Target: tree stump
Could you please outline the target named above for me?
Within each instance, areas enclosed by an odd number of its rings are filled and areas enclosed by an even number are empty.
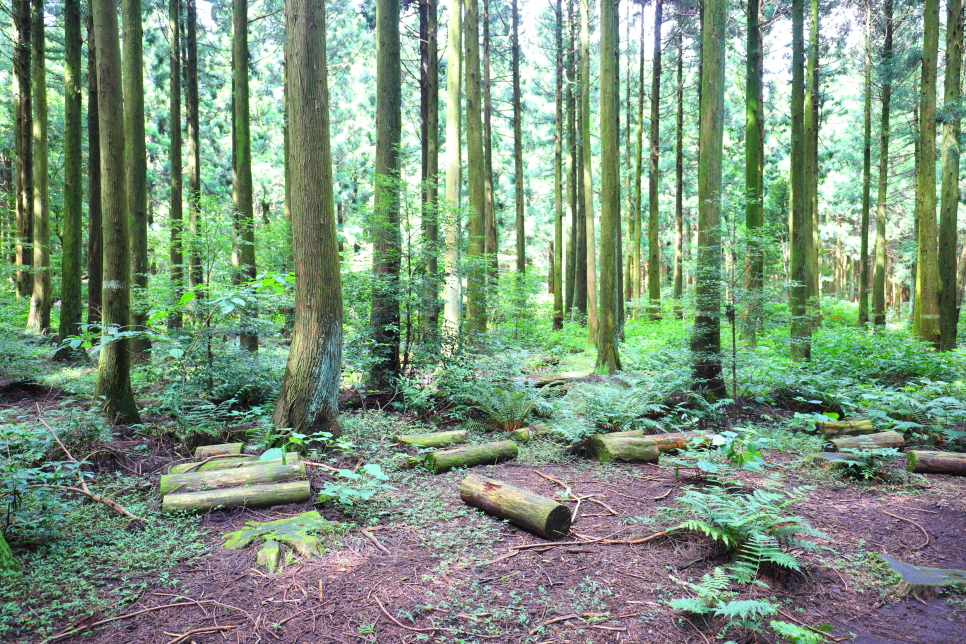
[[[966,453],[961,453],[914,450],[907,452],[907,470],[911,472],[920,473],[947,474],[958,476],[966,476]]]
[[[487,478],[471,474],[461,482],[459,490],[461,499],[467,504],[502,519],[506,519],[517,526],[547,539],[558,539],[566,535],[570,528],[572,517],[570,509],[554,500],[533,493],[527,490]]]
[[[9,571],[7,572],[19,571],[21,568],[20,562],[15,558],[7,542],[4,537],[2,532],[0,532],[0,571]]]
[[[445,450],[441,450],[429,453],[422,460],[422,466],[436,474],[442,473],[457,468],[488,464],[495,464],[499,462],[516,458],[518,451],[518,447],[516,443],[510,440],[476,445],[467,445]]]
[[[649,438],[633,437],[612,437],[608,435],[596,435],[591,438],[590,445],[593,456],[597,461],[606,462],[655,463],[659,460],[660,449],[657,442]]]
[[[205,489],[272,483],[296,480],[305,477],[305,464],[297,460],[286,465],[268,462],[260,465],[240,468],[226,469],[204,472],[193,472],[161,476],[159,490],[161,496],[174,492],[193,492]]]
[[[393,437],[393,441],[404,443],[418,447],[443,447],[449,445],[465,443],[468,439],[468,431],[464,430],[452,431],[407,435],[398,435]]]
[[[873,427],[871,419],[857,418],[841,421],[832,421],[820,422],[816,424],[817,429],[822,432],[826,439],[831,439],[846,436],[866,435],[875,433],[878,431]]]
[[[194,453],[195,458],[202,459],[217,455],[230,454],[241,454],[245,443],[229,443],[227,444],[221,444],[201,446],[197,447]]]
[[[196,512],[204,512],[221,507],[228,508],[241,506],[252,507],[262,507],[307,502],[311,497],[311,483],[307,481],[301,481],[256,485],[186,493],[167,494],[162,500],[162,513],[183,511]]]
[[[847,449],[858,450],[863,450],[879,448],[894,448],[898,449],[905,446],[905,442],[903,436],[897,432],[891,431],[858,436],[849,436],[831,440],[837,451],[842,451]]]

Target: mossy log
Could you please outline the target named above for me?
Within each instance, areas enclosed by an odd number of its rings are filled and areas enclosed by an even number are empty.
[[[267,539],[257,553],[256,563],[264,566],[269,573],[274,573],[279,566],[281,550],[281,545],[273,540]]]
[[[841,421],[832,421],[820,422],[816,424],[817,429],[822,432],[826,439],[831,439],[846,436],[866,435],[875,433],[878,431],[873,427],[871,419],[857,418]]]
[[[0,532],[0,571],[4,571],[8,572],[17,571],[21,569],[20,563],[13,554],[2,532]]]
[[[637,437],[614,437],[607,435],[597,435],[591,437],[590,444],[592,454],[595,459],[602,462],[655,463],[659,460],[660,449],[657,442],[649,438]]]
[[[194,456],[199,459],[207,458],[212,456],[228,454],[241,454],[245,443],[230,443],[223,444],[200,446],[195,449]]]
[[[200,472],[258,466],[269,464],[283,464],[282,458],[260,461],[258,456],[238,455],[227,458],[221,458],[206,462],[200,465],[196,462],[173,464],[169,469],[168,474],[172,475],[190,472]],[[300,460],[300,455],[296,452],[286,453],[285,463],[290,464]]]
[[[849,436],[831,440],[832,443],[839,452],[847,449],[858,450],[863,450],[881,448],[894,448],[898,449],[905,446],[905,442],[903,436],[897,432],[891,431],[858,436]]]
[[[404,443],[418,447],[442,447],[450,445],[459,444],[467,442],[469,435],[467,430],[458,430],[452,431],[407,435],[398,435],[393,437],[394,441]]]
[[[183,511],[204,512],[220,507],[227,508],[242,506],[251,507],[267,507],[292,503],[300,503],[308,501],[311,496],[311,485],[309,480],[236,487],[187,493],[168,494],[162,500],[162,513]]]
[[[191,492],[207,489],[280,482],[296,480],[305,477],[305,464],[298,460],[284,465],[280,463],[268,463],[249,467],[187,473],[161,476],[159,490],[161,496],[174,492]]]
[[[422,466],[436,474],[463,467],[471,467],[477,465],[492,464],[516,458],[518,451],[518,445],[512,441],[502,441],[475,445],[467,445],[445,450],[440,450],[430,453],[423,457]]]
[[[541,423],[539,423],[516,429],[510,432],[510,436],[513,441],[527,443],[541,433],[548,431],[548,425]]]
[[[857,459],[854,454],[837,452],[832,453],[826,452],[809,453],[805,458],[805,462],[826,469],[846,469],[850,463],[855,463]]]
[[[907,470],[916,473],[948,474],[959,476],[966,476],[966,453],[961,453],[915,450],[907,452]]]
[[[572,515],[569,508],[551,499],[505,483],[471,474],[461,482],[459,490],[461,499],[467,504],[499,518],[508,520],[515,525],[547,539],[558,539],[566,535],[571,527]]]
[[[710,446],[711,441],[706,432],[697,431],[683,432],[673,432],[657,434],[646,434],[644,430],[633,430],[622,432],[613,432],[599,435],[601,439],[640,438],[653,442],[662,453],[685,449],[692,445],[696,438],[701,445]]]

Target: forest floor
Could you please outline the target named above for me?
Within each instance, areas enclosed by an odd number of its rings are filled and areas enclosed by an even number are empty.
[[[398,451],[388,440],[401,421],[381,411],[347,414],[347,436],[367,454],[380,454],[395,490],[377,504],[350,518],[331,506],[319,507],[327,518],[356,524],[328,542],[322,557],[295,560],[273,575],[256,565],[254,549],[231,551],[222,548],[224,535],[251,520],[268,521],[301,513],[314,505],[282,506],[260,511],[214,512],[181,525],[199,527],[200,550],[168,571],[123,575],[124,583],[137,591],[80,619],[66,611],[53,633],[70,633],[103,619],[119,618],[89,633],[48,639],[43,642],[152,644],[374,642],[708,643],[776,641],[739,627],[719,638],[721,623],[687,618],[667,606],[669,598],[690,594],[685,587],[727,560],[709,541],[684,532],[638,544],[601,544],[593,539],[633,540],[671,527],[679,493],[688,485],[702,485],[702,480],[672,466],[604,464],[563,454],[552,443],[537,440],[522,446],[518,460],[474,469],[478,473],[556,498],[564,490],[545,475],[563,482],[584,499],[567,542],[550,543],[462,504],[457,490],[465,470],[434,476],[389,465]],[[803,572],[774,570],[761,576],[768,587],[747,585],[740,598],[767,597],[782,607],[773,618],[799,624],[832,626],[834,642],[946,644],[966,643],[966,603],[962,596],[896,598],[897,579],[877,555],[882,552],[914,565],[966,569],[966,479],[930,474],[926,483],[855,482],[799,464],[799,453],[768,451],[766,473],[738,472],[737,480],[748,489],[794,489],[801,499],[790,508],[826,535],[817,552],[795,551]],[[145,437],[121,436],[112,449],[117,493],[126,488],[147,507],[157,508],[156,480],[167,463],[182,456]],[[0,408],[27,416],[56,412],[79,402],[55,388],[6,384],[0,392]],[[91,572],[97,589],[120,583],[121,575]],[[78,524],[73,528],[88,539],[106,528]],[[18,598],[23,612],[28,613],[40,596]],[[367,537],[358,528],[375,525]]]

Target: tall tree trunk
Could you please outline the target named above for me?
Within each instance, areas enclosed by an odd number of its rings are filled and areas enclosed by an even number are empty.
[[[818,225],[818,179],[820,170],[818,160],[819,100],[819,4],[818,0],[810,0],[810,27],[805,82],[804,113],[805,159],[805,191],[808,231],[805,280],[806,279],[808,315],[813,326],[819,326],[821,321],[820,304],[820,269],[818,261],[819,240]]]
[[[232,19],[233,23],[232,46],[234,163],[232,177],[235,235],[233,242],[232,259],[235,284],[242,284],[256,277],[256,270],[251,153],[248,62],[249,57],[248,36],[248,0],[233,0]],[[246,308],[242,325],[245,330],[240,336],[240,347],[252,353],[258,352],[258,335],[248,320],[257,314],[257,309],[251,306]]]
[[[580,29],[581,91],[580,125],[584,213],[586,225],[587,320],[589,341],[596,346],[598,338],[598,321],[596,271],[596,248],[593,200],[592,155],[590,127],[591,114],[590,99],[590,34],[588,0],[580,0],[581,25]]]
[[[803,0],[792,0],[792,69],[791,118],[791,153],[790,172],[791,178],[790,265],[789,307],[791,318],[791,358],[796,361],[810,360],[812,325],[807,311],[808,291],[807,278],[811,232],[810,226],[811,220],[808,204],[805,159],[808,148],[804,123],[807,113],[804,94],[804,13]]]
[[[401,253],[399,212],[400,175],[399,150],[401,135],[401,71],[399,21],[399,0],[378,0],[376,6],[376,122],[375,195],[372,228],[373,244],[373,281],[370,324],[373,332],[374,360],[370,375],[370,385],[379,388],[390,388],[399,372],[400,327],[399,284]]]
[[[858,325],[864,327],[869,323],[869,225],[871,201],[871,108],[872,104],[871,61],[871,24],[872,20],[870,0],[866,0],[865,6],[866,12],[865,39],[865,89],[863,143],[863,176],[862,209],[860,229],[860,259],[859,302]]]
[[[959,187],[959,141],[961,119],[960,108],[962,81],[961,77],[963,45],[963,0],[947,0],[947,25],[942,146],[942,178],[938,256],[940,279],[939,315],[940,336],[939,349],[945,351],[953,350],[957,347],[956,336],[959,314],[957,303],[957,270],[956,253],[957,247]]]
[[[485,176],[481,105],[481,73],[479,43],[479,0],[467,0],[464,38],[466,70],[466,99],[469,217],[467,258],[469,263],[467,275],[467,322],[469,331],[479,333],[485,332],[487,324],[485,272],[484,261],[484,224],[486,203],[485,192]]]
[[[587,317],[587,273],[586,220],[582,195],[582,156],[578,124],[580,99],[575,92],[575,87],[580,88],[580,79],[579,60],[577,55],[578,41],[577,33],[578,27],[576,0],[568,0],[568,45],[567,66],[571,79],[567,87],[568,136],[570,153],[569,182],[569,199],[572,222],[574,257],[573,265],[574,283],[574,301],[572,306],[581,322]]]
[[[554,204],[555,208],[554,217],[553,296],[553,330],[561,330],[563,325],[563,258],[564,238],[563,215],[563,132],[564,126],[563,103],[563,50],[562,27],[562,0],[556,0],[555,13],[555,40],[556,50],[555,91]]]
[[[524,198],[522,139],[522,114],[520,80],[519,12],[518,5],[518,0],[511,0],[512,26],[512,68],[514,152],[515,211],[516,215],[516,268],[519,273],[525,272],[526,266],[525,209]]]
[[[698,233],[698,255],[696,265],[696,313],[691,345],[693,356],[693,370],[697,387],[716,397],[723,397],[726,393],[722,372],[720,329],[721,294],[720,289],[721,264],[720,213],[721,205],[723,128],[725,76],[725,53],[727,0],[706,0],[703,4],[701,64],[702,87],[700,115],[700,137],[698,193],[699,212]]]
[[[939,290],[938,233],[936,218],[936,193],[935,189],[936,161],[936,92],[939,26],[939,0],[924,0],[924,25],[919,128],[919,165],[916,177],[916,187],[918,218],[918,248],[916,282],[916,296],[913,320],[913,332],[920,340],[938,348],[940,339],[939,312]]]
[[[499,266],[497,228],[494,201],[492,160],[492,114],[490,48],[490,31],[489,0],[483,0],[481,17],[483,32],[483,115],[486,211],[484,224],[485,230],[484,251],[487,256],[487,277],[490,284],[494,283],[497,276]]]
[[[661,259],[659,235],[659,194],[660,112],[660,94],[662,51],[661,33],[663,22],[663,0],[655,0],[655,18],[652,69],[652,84],[650,110],[650,149],[649,172],[648,265],[649,320],[657,320],[661,318],[661,272],[660,267]]]
[[[749,0],[747,10],[746,84],[745,157],[745,191],[746,195],[745,222],[748,239],[748,253],[747,306],[744,314],[743,337],[750,346],[756,346],[761,316],[764,265],[761,236],[763,221],[763,213],[761,141],[761,105],[759,101],[762,78],[762,50],[758,0]]]
[[[200,216],[201,186],[199,102],[197,40],[197,0],[186,0],[185,51],[185,77],[186,131],[188,142],[188,156],[187,161],[189,222],[188,257],[189,285],[196,294],[203,295],[202,288],[204,282],[204,273],[201,254],[201,225]]]
[[[33,152],[32,148],[33,112],[31,90],[31,0],[13,0],[14,49],[13,54],[13,80],[16,172],[15,177],[16,259],[16,292],[18,297],[30,297],[32,287],[31,267],[33,262],[33,195],[32,180]]]
[[[88,292],[87,325],[93,325],[102,321],[103,247],[101,186],[100,137],[98,99],[96,39],[92,13],[86,15],[88,35],[88,111],[87,115],[88,133],[88,183],[89,187],[88,204],[88,237],[87,258]]]
[[[683,293],[683,245],[684,241],[683,218],[683,208],[684,186],[683,176],[684,160],[684,103],[683,96],[684,92],[683,75],[683,33],[680,22],[677,48],[677,137],[675,171],[675,222],[673,284],[674,313],[676,318],[683,319],[683,310],[681,304]]]
[[[459,334],[463,315],[460,258],[460,195],[462,170],[461,155],[461,115],[460,98],[461,94],[462,26],[462,0],[449,0],[449,17],[446,60],[447,90],[446,119],[446,177],[445,190],[446,206],[445,229],[445,268],[446,274],[444,304],[444,319],[449,334]]]
[[[33,109],[32,217],[33,239],[33,269],[30,308],[27,325],[27,330],[44,335],[50,331],[51,292],[48,169],[48,114],[46,90],[46,58],[44,12],[44,0],[32,0],[31,76]]]
[[[883,15],[885,26],[885,34],[881,64],[882,70],[881,102],[880,149],[877,200],[874,282],[872,295],[873,323],[877,328],[886,324],[886,207],[889,172],[890,106],[892,91],[892,73],[893,25],[892,19],[893,7],[893,0],[884,0]]]
[[[342,296],[330,145],[325,29],[325,3],[321,0],[289,0],[285,6],[288,71],[286,81],[290,104],[290,148],[291,211],[294,266],[296,278],[295,313],[291,350],[273,416],[274,425],[307,434],[323,431],[338,434],[338,397],[341,367],[342,327]]]
[[[617,257],[620,246],[620,156],[619,133],[619,35],[616,3],[605,0],[600,3],[600,40],[601,62],[600,117],[601,145],[601,244],[600,249],[601,271],[599,330],[597,359],[595,371],[599,374],[613,374],[621,368],[618,346],[618,299],[620,295],[618,278],[619,272]]]
[[[65,84],[64,111],[65,115],[64,140],[64,198],[61,285],[61,309],[58,335],[61,341],[65,338],[79,333],[83,307],[81,291],[81,260],[83,194],[82,177],[82,125],[81,102],[82,95],[81,56],[82,45],[80,0],[64,0]],[[74,352],[67,348],[62,348],[54,356],[59,359],[70,359]]]
[[[104,251],[103,296],[103,325],[106,332],[98,358],[98,371],[96,395],[103,400],[103,409],[109,419],[120,424],[139,424],[140,418],[131,387],[129,342],[126,338],[114,339],[111,334],[128,329],[131,318],[130,245],[128,212],[129,204],[126,194],[126,168],[123,93],[121,81],[122,67],[116,4],[111,0],[93,0],[92,7],[97,54],[98,112],[100,131],[100,150],[102,193],[102,222]]]
[[[640,312],[642,291],[641,274],[641,234],[643,210],[642,197],[643,154],[645,78],[645,23],[642,11],[641,22],[639,66],[639,83],[637,115],[636,161],[634,187],[634,201],[632,217],[632,228],[630,232],[632,251],[631,269],[632,273],[632,297],[635,303],[634,310],[634,317],[638,316]]]
[[[168,24],[171,47],[169,60],[170,76],[170,145],[169,149],[170,167],[170,257],[171,273],[170,278],[174,304],[180,303],[184,288],[183,251],[183,213],[182,200],[183,186],[181,112],[181,0],[169,0],[169,8]],[[178,309],[168,315],[168,329],[180,329],[183,324],[183,316]]]
[[[439,105],[437,0],[420,0],[419,8],[420,24],[420,49],[421,69],[420,86],[421,132],[422,146],[421,150],[422,218],[425,261],[425,285],[423,301],[425,313],[422,317],[424,335],[437,330],[439,312],[438,295],[438,200],[439,148]]]

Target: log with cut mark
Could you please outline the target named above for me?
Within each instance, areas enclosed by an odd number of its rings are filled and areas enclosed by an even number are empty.
[[[907,470],[911,472],[920,473],[947,474],[959,476],[966,476],[966,453],[960,453],[912,450],[907,453]]]
[[[182,511],[204,512],[221,507],[227,508],[240,506],[255,507],[266,507],[291,503],[300,503],[308,501],[311,496],[311,483],[307,481],[300,481],[247,486],[195,492],[168,494],[162,499],[162,513]]]
[[[558,539],[566,535],[571,527],[572,515],[569,508],[553,500],[502,482],[471,474],[462,481],[459,489],[461,499],[470,506],[478,508],[501,519],[505,519],[517,526],[547,539]]]
[[[191,492],[200,490],[243,485],[249,485],[290,481],[305,477],[305,464],[297,460],[286,465],[279,463],[271,463],[241,468],[196,472],[161,476],[159,488],[160,495],[164,496],[176,490],[180,492]]]

